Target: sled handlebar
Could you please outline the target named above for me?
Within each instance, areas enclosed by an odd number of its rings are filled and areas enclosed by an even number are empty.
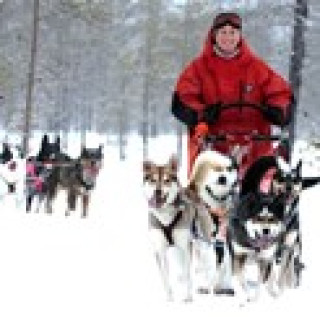
[[[285,137],[282,135],[261,135],[257,134],[259,135],[253,135],[251,139],[251,140],[256,141],[280,141],[284,140]]]
[[[226,134],[208,135],[205,137],[205,141],[209,143],[221,142],[225,142],[232,141],[235,135],[236,136],[240,136],[244,137],[245,140],[250,141],[262,142],[271,141],[284,141],[288,138],[284,135],[266,135],[254,133],[255,134],[241,133],[224,133]]]
[[[260,112],[262,112],[262,108],[261,105],[256,104],[248,102],[235,102],[233,103],[221,104],[220,108],[218,108],[222,111],[230,109],[237,109],[248,108],[256,110]]]

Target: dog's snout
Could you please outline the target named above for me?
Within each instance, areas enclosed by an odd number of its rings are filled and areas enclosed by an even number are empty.
[[[270,229],[268,228],[263,228],[262,233],[263,231],[263,235],[269,235],[270,233]]]
[[[286,187],[286,191],[288,192],[292,192],[292,185],[291,184],[287,184]]]
[[[156,189],[155,192],[155,196],[157,197],[161,197],[162,194],[161,189]]]
[[[222,176],[219,176],[218,180],[218,184],[222,185],[226,185],[227,181],[226,177],[224,175],[220,175]]]

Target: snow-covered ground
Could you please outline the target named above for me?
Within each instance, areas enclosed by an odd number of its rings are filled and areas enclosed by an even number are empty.
[[[57,209],[51,217],[43,212],[26,214],[23,210],[17,210],[14,203],[9,200],[0,204],[0,302],[0,319],[60,320],[69,319],[152,319],[212,319],[216,317],[252,319],[277,319],[283,317],[296,319],[317,311],[317,299],[320,282],[319,272],[320,262],[318,255],[320,216],[318,212],[320,192],[320,186],[312,188],[304,193],[301,200],[301,215],[303,238],[303,260],[306,265],[301,288],[294,290],[286,290],[281,298],[273,299],[263,292],[259,301],[243,308],[239,307],[234,298],[219,298],[211,296],[197,298],[192,304],[172,303],[165,302],[165,297],[148,238],[147,229],[147,213],[141,189],[141,145],[136,136],[132,137],[128,144],[127,161],[118,162],[118,150],[111,146],[104,147],[105,162],[94,193],[88,219],[81,219],[78,211],[68,218],[64,217],[62,202],[57,202]],[[174,139],[167,136],[153,141],[154,150],[158,150],[163,158],[175,152],[176,143]]]

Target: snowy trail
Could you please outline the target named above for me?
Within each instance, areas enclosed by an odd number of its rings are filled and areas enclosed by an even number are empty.
[[[1,263],[0,272],[0,298],[5,308],[0,311],[0,315],[9,315],[11,320],[24,317],[36,319],[54,319],[68,317],[104,319],[112,312],[130,312],[125,305],[132,299],[142,305],[157,299],[148,294],[137,299],[137,293],[153,292],[161,296],[162,289],[147,239],[147,220],[142,201],[140,186],[137,182],[139,172],[132,172],[131,167],[121,163],[116,167],[106,162],[105,169],[101,174],[96,192],[93,196],[88,219],[81,219],[79,211],[67,218],[63,216],[64,208],[58,200],[59,209],[50,216],[43,212],[27,214],[15,209],[14,205],[2,204],[0,218]]]
[[[318,206],[320,187],[316,187],[306,191],[301,200],[301,217],[303,237],[303,260],[306,265],[301,288],[297,290],[286,290],[283,296],[276,300],[268,296],[263,292],[259,302],[240,309],[233,298],[202,297],[188,305],[166,302],[158,272],[148,239],[146,207],[142,197],[141,182],[140,161],[136,159],[126,162],[118,162],[114,153],[106,157],[105,165],[97,184],[97,189],[92,198],[92,206],[87,219],[81,219],[78,212],[67,218],[63,216],[63,206],[49,217],[44,212],[27,214],[17,210],[10,203],[0,204],[0,246],[1,250],[0,277],[0,318],[8,320],[13,319],[94,319],[151,317],[158,319],[177,317],[187,319],[198,317],[205,319],[221,316],[229,318],[240,315],[246,319],[279,317],[292,315],[296,318],[304,316],[306,310],[313,312],[317,308],[316,299],[320,282],[319,278],[320,262],[318,251],[320,218]]]

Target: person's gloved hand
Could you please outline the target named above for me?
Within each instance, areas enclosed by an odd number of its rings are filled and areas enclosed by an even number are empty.
[[[278,107],[273,106],[264,104],[262,105],[261,106],[261,110],[264,117],[267,120],[274,125],[281,126],[285,125],[284,124],[284,118],[283,111]]]
[[[201,122],[195,127],[194,132],[194,137],[195,135],[196,139],[200,139],[203,138],[209,134],[209,130],[208,126],[205,122]]]
[[[221,103],[214,103],[216,104],[212,104],[205,107],[203,111],[202,120],[209,124],[212,124],[217,121],[220,115],[221,111]]]

